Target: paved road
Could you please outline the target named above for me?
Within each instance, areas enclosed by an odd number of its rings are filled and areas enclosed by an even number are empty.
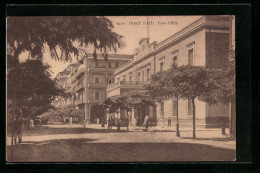
[[[84,129],[79,126],[58,126],[37,128],[30,132],[23,135],[23,144],[14,147],[14,156],[13,161],[31,161],[41,162],[48,161],[71,161],[75,162],[96,161],[199,161],[197,160],[206,161],[228,160],[231,161],[235,159],[235,141],[230,141],[223,135],[221,133],[219,129],[214,129],[209,130],[201,129],[197,130],[197,139],[192,139],[192,131],[188,129],[181,131],[181,138],[177,138],[175,134],[175,130],[167,129],[158,129],[153,132],[143,132],[138,129],[131,129],[130,133],[125,130],[118,132],[115,130],[107,130],[107,129],[92,125],[91,127]],[[8,156],[10,156],[10,136],[7,141],[8,147]]]

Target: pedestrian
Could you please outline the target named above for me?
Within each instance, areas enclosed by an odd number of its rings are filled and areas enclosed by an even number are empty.
[[[169,116],[168,121],[168,127],[171,127],[171,118]]]
[[[149,118],[147,114],[144,119],[143,127],[147,130],[148,128],[148,118]]]
[[[30,119],[30,129],[33,129],[34,127],[34,123],[33,119]]]
[[[162,123],[162,128],[164,128],[164,117],[162,115],[161,119]]]
[[[120,131],[121,124],[121,120],[118,118],[117,117],[115,123],[117,127],[117,130]]]
[[[112,129],[112,123],[111,125],[112,121],[112,117],[109,117],[107,123],[107,129],[111,129],[110,128]]]
[[[102,123],[101,127],[105,127],[105,123],[104,119],[102,119]]]
[[[19,145],[22,141],[22,122],[21,118],[17,116],[15,119],[14,124],[14,141],[16,146],[17,137],[18,139]]]

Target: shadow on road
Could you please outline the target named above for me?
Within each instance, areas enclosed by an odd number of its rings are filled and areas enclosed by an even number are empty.
[[[183,139],[187,139],[198,140],[202,140],[217,141],[235,141],[235,139],[233,138],[228,137],[224,138],[195,138],[195,139],[191,137],[180,137]]]
[[[88,128],[72,128],[74,127],[68,128],[56,128],[44,126],[42,127],[37,127],[31,130],[28,130],[26,133],[23,129],[23,134],[21,135],[25,136],[48,135],[67,134],[77,134],[94,133],[124,133],[128,131],[125,129],[120,129],[120,131],[118,131],[115,129],[109,130],[105,128],[104,129]],[[12,136],[11,135],[11,133],[8,133],[8,137]]]
[[[216,148],[211,146],[200,144],[176,143],[88,143],[92,140],[86,139],[63,139],[61,140],[55,140],[39,142],[25,143],[19,146],[14,146],[14,156],[12,161],[10,157],[10,146],[7,147],[8,160],[14,162],[142,162],[144,161],[149,162],[155,162],[162,161],[166,162],[179,161],[235,161],[235,150]]]

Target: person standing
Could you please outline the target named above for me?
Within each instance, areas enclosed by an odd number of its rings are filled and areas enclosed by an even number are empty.
[[[33,129],[34,127],[34,123],[33,119],[30,119],[30,129]]]
[[[18,138],[19,145],[22,141],[22,121],[20,117],[16,117],[14,124],[14,136],[15,146],[17,142],[16,142],[17,140],[17,136]]]
[[[144,121],[143,126],[146,128],[144,129],[148,129],[148,118],[149,118],[147,114],[144,119]]]
[[[163,116],[161,117],[162,123],[162,128],[164,128],[164,117]]]
[[[168,127],[171,127],[171,118],[169,116],[168,121]]]

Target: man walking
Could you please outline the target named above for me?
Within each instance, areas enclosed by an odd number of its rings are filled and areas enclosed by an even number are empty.
[[[171,127],[171,118],[169,116],[168,121],[168,127]]]

